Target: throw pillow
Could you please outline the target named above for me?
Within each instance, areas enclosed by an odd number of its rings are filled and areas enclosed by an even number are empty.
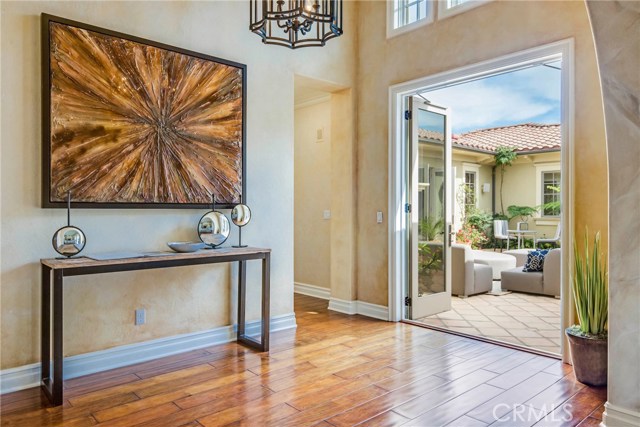
[[[528,253],[527,260],[523,268],[523,272],[543,272],[544,262],[545,256],[548,254],[549,250],[535,250]]]

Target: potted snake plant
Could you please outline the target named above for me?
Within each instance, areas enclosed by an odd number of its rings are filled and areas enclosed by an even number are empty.
[[[590,253],[588,233],[588,229],[585,233],[583,250],[579,250],[578,245],[574,242],[575,269],[572,281],[572,288],[579,324],[569,327],[565,331],[569,341],[572,361],[577,380],[588,385],[599,386],[607,384],[607,329],[608,307],[607,274],[607,266],[600,247],[600,234],[596,233],[593,242],[593,246]]]

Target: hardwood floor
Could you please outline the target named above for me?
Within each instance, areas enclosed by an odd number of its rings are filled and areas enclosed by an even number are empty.
[[[298,329],[272,333],[272,347],[270,353],[257,353],[234,343],[221,345],[70,380],[65,382],[65,403],[60,407],[49,407],[38,388],[2,395],[1,422],[2,426],[183,426],[386,426],[532,426],[597,426],[600,421],[606,394],[606,388],[590,388],[576,382],[571,367],[555,360],[410,325],[389,323],[358,316],[350,316],[328,311],[326,301],[295,295]]]

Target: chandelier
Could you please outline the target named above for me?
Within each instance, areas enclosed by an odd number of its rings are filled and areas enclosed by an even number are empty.
[[[260,36],[264,44],[273,44],[288,47],[292,49],[310,46],[324,46],[327,40],[342,35],[342,0],[250,0],[250,30]]]

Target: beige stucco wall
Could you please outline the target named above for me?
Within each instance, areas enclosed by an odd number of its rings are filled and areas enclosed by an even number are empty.
[[[247,64],[248,68],[247,133],[247,202],[253,213],[252,222],[243,230],[243,242],[253,245],[273,248],[271,313],[275,316],[293,312],[293,288],[294,132],[293,75],[299,74],[331,81],[344,87],[353,87],[355,68],[355,4],[345,3],[345,35],[318,49],[291,50],[262,44],[259,38],[247,30],[248,7],[245,2],[4,2],[1,6],[1,231],[2,239],[0,276],[1,306],[1,368],[7,368],[37,362],[39,358],[40,289],[39,258],[56,256],[50,244],[52,233],[66,221],[64,210],[40,209],[40,65],[39,14],[44,12]],[[195,267],[93,276],[89,279],[70,278],[65,287],[65,355],[72,355],[145,340],[204,330],[230,324],[234,319],[235,281],[229,280],[236,268],[223,267]],[[196,240],[195,227],[203,212],[198,210],[75,210],[71,219],[87,233],[86,253],[128,249],[143,250],[162,250],[168,240]],[[249,295],[259,290],[259,264],[249,263]],[[134,327],[134,308],[147,308],[147,325]],[[258,318],[259,298],[250,298],[249,319]],[[233,227],[230,243],[237,239],[237,228]]]
[[[359,118],[358,123],[358,251],[357,266],[358,299],[372,303],[386,305],[388,294],[388,227],[370,227],[369,220],[377,206],[385,205],[388,198],[388,91],[390,85],[407,81],[570,37],[575,38],[575,165],[575,224],[576,229],[583,229],[585,225],[605,233],[607,229],[607,171],[602,104],[591,31],[584,3],[572,1],[562,2],[512,2],[494,1],[468,11],[387,40],[384,31],[372,31],[372,28],[385,28],[386,11],[385,2],[364,2],[360,4],[358,91]]]
[[[608,400],[603,418],[603,426],[631,426],[640,424],[640,322],[640,169],[640,117],[638,113],[640,93],[640,5],[636,2],[613,2],[589,1],[588,5],[598,54],[599,67],[601,75],[606,119],[609,169],[609,204],[611,215],[610,230],[609,273]]]
[[[506,168],[504,178],[503,203],[506,215],[508,215],[507,209],[509,205],[536,207],[542,204],[541,197],[537,195],[541,189],[541,185],[537,186],[540,181],[540,173],[535,166],[547,166],[559,171],[561,167],[560,152],[525,155],[518,157],[512,166]],[[559,218],[541,218],[540,211],[528,220],[530,230],[537,231],[536,237],[543,238],[550,238],[554,236]],[[496,171],[496,211],[501,212],[500,203],[501,173],[499,167]],[[511,220],[509,224],[510,229],[516,229],[518,221],[523,221],[519,217]]]
[[[296,283],[307,284],[327,288],[331,288],[331,219],[323,219],[323,210],[331,210],[331,178],[332,174],[331,161],[331,102],[328,95],[325,101],[295,109],[294,188],[294,279]],[[321,142],[317,141],[317,129],[323,129],[323,137]]]
[[[331,298],[335,298],[350,301],[357,299],[356,278],[356,254],[357,250],[356,229],[356,196],[357,192],[356,171],[356,149],[357,139],[356,135],[357,101],[353,89],[340,89],[331,93],[331,133],[332,137],[331,152],[331,206],[332,210],[331,229]]]
[[[456,196],[454,200],[454,207],[455,211],[454,216],[454,228],[459,230],[462,225],[463,208],[459,203],[464,182],[465,171],[476,172],[476,206],[478,210],[488,213],[492,213],[492,197],[494,190],[492,182],[492,166],[486,164],[487,160],[490,156],[478,153],[472,153],[468,151],[454,149],[452,159],[453,174]],[[482,188],[485,183],[489,184],[489,192],[484,192]]]

